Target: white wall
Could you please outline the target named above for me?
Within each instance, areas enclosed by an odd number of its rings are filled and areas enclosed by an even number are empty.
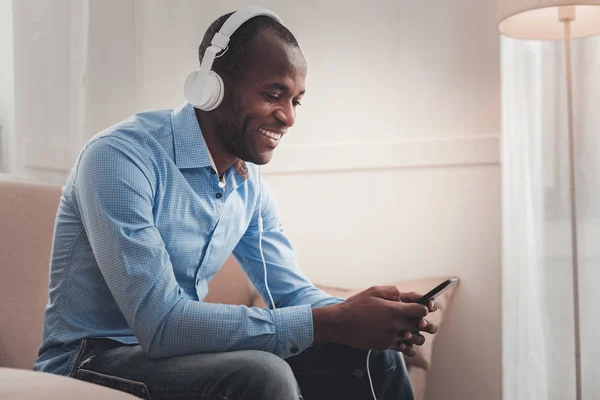
[[[358,288],[427,276],[457,275],[462,280],[453,304],[436,342],[428,399],[500,399],[501,376],[500,371],[500,192],[499,169],[497,165],[475,167],[461,166],[449,168],[420,168],[269,176],[267,180],[278,200],[284,226],[296,248],[300,264],[314,282]]]
[[[88,137],[126,118],[139,110],[136,103],[137,96],[136,77],[137,60],[136,55],[136,32],[134,24],[134,6],[132,0],[88,0],[90,5],[89,44],[88,52],[87,85],[86,136]]]
[[[347,142],[371,140],[397,140],[399,136],[411,138],[499,134],[499,72],[497,34],[494,21],[495,1],[464,0],[459,3],[440,1],[421,3],[393,0],[379,0],[366,7],[364,3],[338,0],[295,2],[270,0],[260,4],[272,8],[297,37],[308,62],[307,91],[292,135],[286,136],[286,145],[328,142]],[[137,29],[140,34],[139,106],[144,109],[168,108],[184,100],[181,87],[186,75],[198,65],[197,48],[207,27],[216,17],[247,4],[242,1],[232,0],[210,3],[193,1],[135,0]]]

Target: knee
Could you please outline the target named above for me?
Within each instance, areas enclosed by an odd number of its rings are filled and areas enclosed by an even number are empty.
[[[397,398],[406,399],[413,399],[412,387],[405,362],[403,357],[400,353],[393,350],[386,350],[382,351],[373,351],[372,357],[372,366],[371,371],[378,375],[378,380],[383,383],[380,391],[391,393]]]
[[[250,376],[248,390],[252,392],[248,397],[267,400],[274,399],[299,399],[298,385],[292,370],[288,363],[273,354],[261,351],[252,351],[244,362]]]
[[[380,350],[378,351],[373,351],[371,355],[370,363],[372,367],[371,368],[379,373],[383,373],[384,374],[389,372],[396,371],[395,374],[399,377],[403,375],[407,375],[407,369],[403,357],[399,352],[392,350]]]

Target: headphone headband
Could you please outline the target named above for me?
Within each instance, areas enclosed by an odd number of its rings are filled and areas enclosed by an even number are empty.
[[[248,6],[237,11],[230,16],[225,22],[217,34],[213,38],[211,44],[215,45],[223,49],[225,48],[231,36],[243,23],[252,18],[262,15],[270,17],[280,23],[282,22],[278,15],[271,11],[265,8],[257,6]]]
[[[215,58],[218,53],[226,49],[232,34],[244,23],[251,18],[262,15],[270,17],[280,23],[282,22],[278,15],[271,11],[265,8],[257,6],[247,6],[233,13],[225,22],[219,31],[211,40],[211,45],[205,52],[199,69],[191,73],[186,80],[184,90],[186,98],[189,102],[197,108],[207,111],[214,110],[221,102],[224,95],[222,78],[211,69]]]

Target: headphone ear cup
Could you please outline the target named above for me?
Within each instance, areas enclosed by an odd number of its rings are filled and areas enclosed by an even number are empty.
[[[211,70],[208,75],[203,89],[201,99],[202,103],[200,108],[205,111],[210,111],[216,109],[221,103],[223,99],[224,95],[224,84],[222,78],[215,72]]]
[[[205,111],[211,111],[218,107],[222,102],[224,95],[224,85],[222,79],[218,74],[211,70],[204,78],[204,83],[202,77],[202,72],[198,70],[190,73],[186,79],[184,87],[184,93],[187,101],[195,107]]]

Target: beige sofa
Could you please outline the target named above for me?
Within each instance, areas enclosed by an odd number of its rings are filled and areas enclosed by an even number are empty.
[[[50,250],[55,216],[61,193],[60,187],[5,180],[0,181],[0,399],[124,399],[132,396],[69,378],[31,371],[41,339],[44,307],[47,301]],[[209,285],[210,293],[206,301],[234,304],[259,305],[263,304],[234,260],[230,259]],[[424,399],[426,378],[430,366],[433,341],[429,340],[426,347],[420,349],[417,358],[408,359],[410,376],[417,399]],[[426,291],[441,279],[437,278],[397,284],[404,290]],[[354,292],[343,289],[327,287],[323,289],[336,295],[347,296]],[[451,297],[450,292],[441,301],[443,310],[449,304]],[[436,316],[436,322],[441,323],[443,311]]]

